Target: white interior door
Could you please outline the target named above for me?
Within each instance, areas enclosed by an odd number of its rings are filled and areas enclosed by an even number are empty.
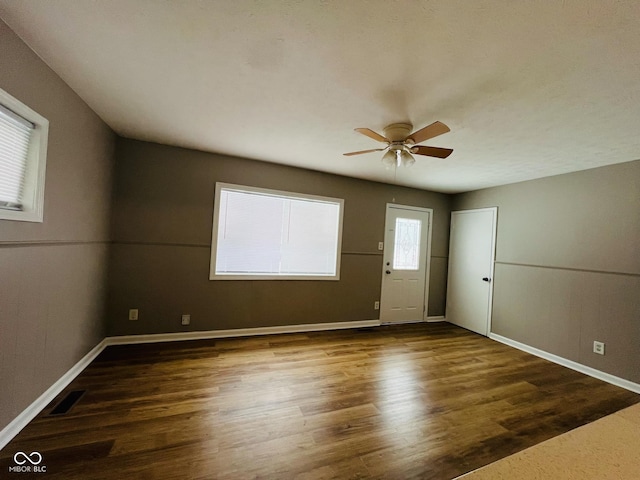
[[[491,307],[492,301],[497,208],[480,209],[452,212],[451,220],[446,312],[447,321],[486,336],[490,330]]]
[[[424,320],[426,313],[426,303],[428,299],[428,277],[430,249],[432,210],[392,204],[387,204],[385,230],[380,319],[385,323],[398,323]]]

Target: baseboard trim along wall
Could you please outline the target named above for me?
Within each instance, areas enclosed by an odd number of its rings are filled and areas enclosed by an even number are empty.
[[[428,318],[427,316],[426,322],[430,323],[441,322],[446,322],[446,318],[443,316],[429,316]]]
[[[300,333],[304,332],[358,328],[373,327],[381,325],[379,319],[362,321],[340,322],[255,328],[220,330],[143,335],[135,335],[106,337],[63,375],[50,387],[3,429],[0,432],[0,451],[31,421],[69,385],[108,345],[115,345],[134,344],[203,339],[222,338],[289,333]]]
[[[621,378],[584,365],[522,343],[494,333],[489,333],[489,338],[517,349],[521,350],[560,365],[566,367],[593,377],[611,384],[621,387],[636,393],[640,393],[640,384],[635,383]]]
[[[300,333],[318,331],[373,327],[382,325],[379,320],[324,323],[269,327],[156,334],[106,337],[72,367],[0,432],[0,451],[4,448],[10,441],[52,401],[109,345],[117,345],[222,338],[289,333]],[[499,342],[591,376],[640,394],[640,385],[563,358],[493,333],[489,333],[489,338]],[[427,322],[446,321],[444,317],[428,317]]]
[[[0,432],[0,451],[31,421],[52,401],[99,355],[107,345],[107,339],[105,338],[64,374],[39,397],[23,411]]]
[[[375,327],[380,325],[380,320],[367,320],[363,321],[340,322],[264,327],[221,330],[201,331],[170,333],[139,335],[131,335],[107,337],[107,345],[133,344],[206,339],[253,336],[274,334],[295,333],[300,333],[316,331],[333,330],[357,328]]]

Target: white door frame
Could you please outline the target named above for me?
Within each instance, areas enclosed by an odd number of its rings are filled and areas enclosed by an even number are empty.
[[[424,212],[429,214],[429,219],[426,250],[425,279],[425,283],[423,307],[423,321],[427,321],[428,313],[429,289],[430,270],[431,260],[432,227],[433,221],[433,209],[429,208],[391,203],[387,203],[385,210],[385,219],[384,234],[383,238],[386,238],[386,234],[387,228],[386,221],[388,210],[392,208],[417,211]],[[385,271],[386,269],[385,262],[388,252],[387,248],[389,248],[385,240],[384,244],[382,268],[382,275],[380,296],[381,302],[383,297],[382,292],[384,285]],[[381,323],[390,323],[384,321],[381,317],[380,319]],[[382,302],[380,305],[380,312],[382,315]]]
[[[492,317],[493,298],[495,274],[495,258],[496,254],[497,232],[497,221],[498,207],[488,207],[486,208],[476,210],[485,210],[493,212],[493,224],[494,226],[492,234],[491,260],[490,267],[491,271],[490,274],[489,297],[487,325],[487,337],[491,333]]]
[[[489,292],[489,298],[487,314],[486,333],[487,338],[491,332],[492,318],[493,295],[494,287],[495,263],[497,236],[497,219],[498,207],[487,207],[483,208],[460,210],[452,211],[451,215],[463,213],[483,212],[484,211],[493,213],[493,226],[491,250]],[[447,287],[450,284],[448,276],[447,281]],[[445,312],[445,321],[446,319],[446,310]]]

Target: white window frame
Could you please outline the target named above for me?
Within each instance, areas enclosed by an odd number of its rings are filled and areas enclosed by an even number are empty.
[[[22,199],[22,210],[16,210],[0,207],[0,220],[7,220],[43,223],[44,209],[44,194],[47,150],[49,121],[45,118],[0,88],[0,104],[26,120],[34,124],[34,129],[30,139],[29,150],[26,166]]]
[[[215,193],[210,266],[210,280],[340,280],[340,274],[342,235],[344,208],[344,199],[319,196],[283,191],[240,185],[216,182]],[[219,222],[220,198],[222,190],[233,190],[273,196],[284,197],[300,200],[312,200],[339,204],[338,236],[336,258],[336,275],[296,274],[238,274],[216,273],[216,264]]]

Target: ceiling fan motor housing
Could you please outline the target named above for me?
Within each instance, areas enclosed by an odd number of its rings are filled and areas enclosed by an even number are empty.
[[[408,123],[396,123],[388,126],[384,128],[384,136],[392,142],[403,142],[410,135],[413,128],[412,124]]]

